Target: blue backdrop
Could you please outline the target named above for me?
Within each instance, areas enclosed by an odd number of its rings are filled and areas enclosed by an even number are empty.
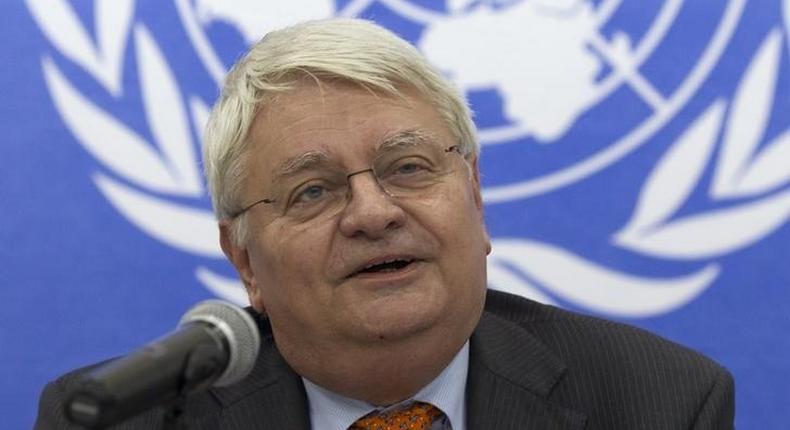
[[[487,223],[495,244],[489,263],[490,285],[567,308],[639,325],[712,356],[735,373],[739,428],[787,429],[790,394],[790,224],[790,0],[433,0],[284,0],[280,1],[176,0],[172,2],[120,0],[31,0],[1,2],[0,22],[0,122],[4,160],[0,173],[0,402],[2,429],[30,428],[43,383],[70,369],[126,352],[171,329],[190,304],[214,296],[243,303],[245,299],[229,265],[222,259],[199,165],[200,131],[225,71],[246,47],[269,29],[305,19],[337,15],[371,17],[411,41],[467,94],[474,111],[483,148],[482,167]]]

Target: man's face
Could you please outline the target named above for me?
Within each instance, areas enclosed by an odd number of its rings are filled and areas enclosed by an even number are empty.
[[[483,223],[476,159],[455,153],[441,151],[452,171],[411,199],[386,194],[369,171],[348,178],[349,192],[338,209],[308,219],[284,216],[270,204],[259,204],[248,211],[249,241],[241,247],[234,247],[227,238],[228,228],[223,226],[223,247],[239,271],[255,308],[268,314],[279,349],[294,367],[301,361],[327,357],[340,350],[373,348],[423,336],[452,343],[462,343],[471,333],[483,308],[486,281],[485,267],[490,245]],[[258,114],[251,129],[247,176],[242,189],[242,206],[273,195],[281,205],[287,197],[278,191],[311,179],[328,166],[344,175],[370,168],[382,147],[402,136],[419,136],[415,145],[435,145],[443,149],[458,144],[434,108],[407,88],[403,98],[378,95],[348,83],[303,81],[297,88],[279,96]],[[301,194],[310,200],[323,194],[320,185]],[[411,174],[411,165],[402,170]]]

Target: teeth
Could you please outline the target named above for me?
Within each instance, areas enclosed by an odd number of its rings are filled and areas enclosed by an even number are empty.
[[[372,272],[377,271],[381,271],[386,272],[399,270],[415,260],[409,259],[393,258],[395,259],[388,259],[377,263],[369,264],[360,269],[357,273],[370,271]]]
[[[361,270],[367,270],[373,267],[385,264],[393,263],[397,261],[406,261],[408,260],[396,259],[392,259],[390,260],[386,260],[378,263],[372,264],[366,266]]]

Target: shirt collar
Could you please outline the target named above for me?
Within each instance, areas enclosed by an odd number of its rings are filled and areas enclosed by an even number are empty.
[[[416,401],[431,403],[441,410],[448,418],[454,430],[465,430],[465,389],[468,370],[469,354],[469,342],[467,341],[449,364],[436,378],[423,388],[412,398],[401,403]],[[355,421],[373,411],[386,409],[365,402],[345,397],[321,387],[302,377],[308,399],[310,418],[313,430],[346,430]]]

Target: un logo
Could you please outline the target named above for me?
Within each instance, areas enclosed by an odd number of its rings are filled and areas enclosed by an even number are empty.
[[[785,224],[790,216],[790,130],[786,120],[778,127],[767,127],[775,109],[783,57],[788,55],[790,0],[783,0],[784,23],[767,23],[756,49],[750,52],[732,86],[708,101],[699,96],[726,56],[747,5],[746,0],[733,0],[705,6],[710,19],[694,31],[693,44],[677,37],[690,27],[683,0],[643,3],[602,0],[449,0],[429,5],[403,0],[299,0],[281,1],[175,0],[176,22],[186,36],[208,79],[219,85],[238,52],[268,31],[294,22],[332,16],[370,16],[409,39],[468,96],[475,112],[483,148],[484,197],[489,211],[560,193],[627,163],[631,155],[646,148],[661,148],[649,166],[633,167],[639,180],[632,194],[618,196],[632,203],[620,224],[600,234],[600,245],[671,268],[664,274],[611,264],[596,257],[596,246],[522,234],[517,227],[492,228],[495,248],[489,260],[489,285],[549,303],[566,304],[615,316],[644,317],[668,312],[690,302],[719,278],[726,256],[757,243]],[[214,294],[244,304],[247,296],[237,280],[207,268],[212,260],[223,259],[198,167],[197,150],[211,101],[182,90],[173,65],[147,24],[152,18],[136,12],[134,0],[96,0],[93,35],[64,0],[27,0],[28,8],[55,51],[86,72],[110,99],[123,102],[131,90],[139,100],[147,129],[135,128],[103,102],[90,97],[49,53],[42,54],[42,72],[56,108],[75,139],[113,174],[94,172],[91,177],[108,202],[144,233],[196,257],[196,278]],[[122,75],[133,71],[139,77],[139,88],[123,88]],[[677,57],[684,49],[693,50],[693,56]]]

